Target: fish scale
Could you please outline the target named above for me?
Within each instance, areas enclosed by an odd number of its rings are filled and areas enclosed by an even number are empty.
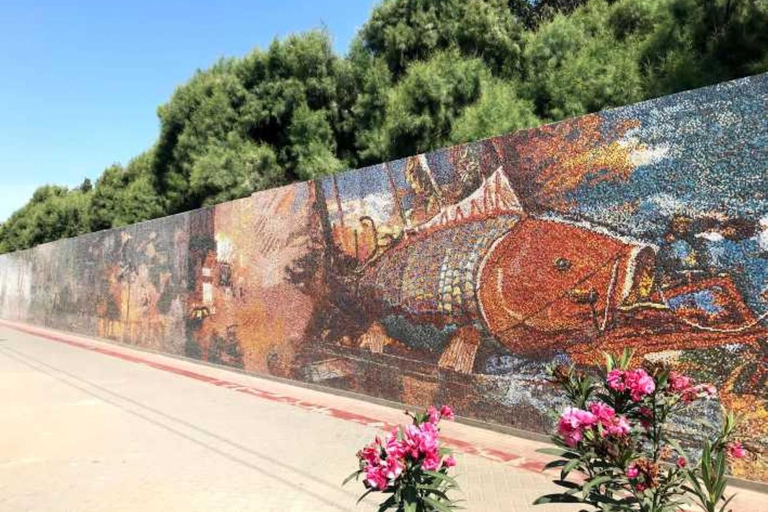
[[[440,228],[432,232],[418,235],[410,240],[406,240],[386,253],[366,271],[361,281],[361,287],[368,296],[378,296],[387,309],[395,309],[411,315],[438,315],[445,318],[446,323],[458,323],[477,316],[478,308],[475,292],[475,283],[480,263],[495,241],[519,222],[520,217],[516,215],[501,215],[496,217],[469,221]]]

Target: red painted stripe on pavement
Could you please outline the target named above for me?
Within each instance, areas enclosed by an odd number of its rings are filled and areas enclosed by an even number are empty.
[[[143,364],[156,369],[271,401],[288,404],[310,412],[320,412],[335,418],[368,426],[378,427],[384,430],[391,430],[394,426],[384,421],[345,410],[327,406],[288,396],[278,394],[251,386],[244,385],[199,373],[190,370],[151,360],[112,349],[91,344],[79,337],[50,331],[42,328],[0,320],[0,325],[46,339],[138,364]],[[521,460],[515,467],[541,474],[545,463],[541,461],[526,459],[519,455],[502,450],[478,447],[466,441],[443,436],[443,441],[452,448],[465,454],[476,455],[491,460],[504,463]],[[130,346],[124,347],[130,351]]]

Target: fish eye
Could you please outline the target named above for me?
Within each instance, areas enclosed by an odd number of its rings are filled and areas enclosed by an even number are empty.
[[[572,266],[571,261],[563,257],[558,257],[554,262],[554,266],[558,271],[563,272],[568,271]]]

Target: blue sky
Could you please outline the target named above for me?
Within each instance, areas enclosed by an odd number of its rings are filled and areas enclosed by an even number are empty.
[[[153,144],[159,130],[155,109],[169,98],[175,87],[189,79],[196,69],[206,68],[222,56],[242,56],[255,47],[265,48],[274,38],[324,25],[333,36],[336,50],[343,54],[357,29],[366,21],[375,2],[371,0],[272,0],[228,1],[134,0],[130,2],[81,1],[77,2],[4,0],[0,1],[0,70],[0,222],[23,205],[37,186],[48,183],[76,186],[86,177],[95,180],[105,167],[115,162],[125,162]]]

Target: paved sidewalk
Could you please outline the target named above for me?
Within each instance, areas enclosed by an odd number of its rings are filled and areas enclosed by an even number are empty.
[[[399,410],[92,340],[33,328],[26,334],[0,321],[0,504],[0,511],[88,512],[93,511],[234,512],[375,510],[373,499],[354,505],[362,486],[339,484],[356,466],[354,453],[385,426],[405,421]],[[458,474],[467,511],[565,511],[578,509],[566,506],[533,507],[529,504],[539,495],[557,489],[540,470],[544,459],[534,451],[543,444],[460,424],[445,424],[442,435],[457,449]],[[760,511],[764,495],[740,489],[734,512]]]

